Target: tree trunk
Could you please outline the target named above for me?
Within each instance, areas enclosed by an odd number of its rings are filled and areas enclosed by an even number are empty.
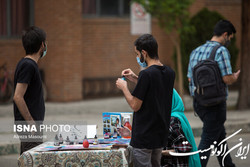
[[[250,67],[249,62],[250,64],[250,1],[248,0],[242,0],[242,31],[241,54],[241,66],[240,87],[238,103],[238,109],[240,109],[241,110],[250,108]]]
[[[177,69],[178,75],[177,73],[178,79],[178,91],[179,95],[183,98],[184,90],[183,76],[182,65],[181,48],[180,47],[180,39],[179,34],[176,33],[176,31],[173,31],[170,35],[169,33],[170,39],[171,39],[173,43],[176,48],[177,52]]]
[[[177,62],[178,78],[178,90],[179,88],[178,92],[183,99],[184,90],[183,85],[183,77],[182,64],[181,51],[180,47],[180,43],[177,43],[176,49],[177,51]]]

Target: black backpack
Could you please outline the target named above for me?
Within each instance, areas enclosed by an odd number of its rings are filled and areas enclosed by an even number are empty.
[[[199,61],[194,67],[193,70],[193,77],[194,83],[196,87],[194,94],[195,99],[200,105],[205,106],[212,106],[220,103],[224,101],[226,101],[226,94],[227,96],[226,89],[226,84],[223,82],[220,70],[217,62],[214,60],[216,51],[222,45],[216,45],[213,49],[208,59]]]

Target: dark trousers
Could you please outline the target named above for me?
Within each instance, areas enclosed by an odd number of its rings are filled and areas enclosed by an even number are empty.
[[[226,134],[225,130],[224,123],[226,120],[226,102],[224,102],[214,106],[207,107],[199,105],[195,99],[194,100],[194,109],[203,123],[203,127],[202,132],[201,139],[200,143],[198,147],[198,150],[204,150],[210,148],[211,145],[214,145],[217,150],[221,150],[221,145],[217,147],[217,143],[218,145],[222,140],[226,138]],[[200,154],[200,155],[202,167],[206,167],[208,161],[210,156],[211,151],[212,150],[201,153]],[[229,154],[225,157],[224,162],[224,166],[227,167],[235,167],[235,166],[232,161],[230,154]],[[222,145],[227,147],[223,147],[223,151],[228,151],[227,142],[225,141]],[[220,166],[222,166],[222,162],[223,156],[217,156]]]
[[[21,144],[20,142],[20,155],[24,152],[29,150],[43,143],[43,138],[42,140],[43,135],[43,131],[39,129],[39,126],[44,122],[38,121],[36,123],[36,129],[38,129],[38,132],[32,132],[34,133],[28,132],[16,132],[19,136]],[[23,121],[15,121],[15,123],[16,127],[18,125],[23,125],[21,126],[27,125],[27,122]],[[29,137],[29,135],[33,135],[37,137],[38,138],[33,138]]]
[[[132,149],[133,159],[133,166],[136,167],[160,167],[162,148],[156,149],[142,149],[134,148]]]

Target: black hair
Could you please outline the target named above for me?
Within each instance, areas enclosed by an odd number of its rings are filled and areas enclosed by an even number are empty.
[[[212,35],[216,36],[220,36],[224,33],[227,32],[229,36],[230,35],[234,33],[235,35],[236,31],[236,30],[234,26],[230,21],[226,20],[221,20],[218,22],[217,23],[214,28],[214,34]]]
[[[156,59],[160,58],[158,56],[158,46],[157,42],[154,37],[150,34],[145,34],[141,36],[134,42],[134,46],[135,45],[137,50],[141,52],[143,50],[145,50],[148,54],[151,59]]]
[[[40,28],[39,28],[35,26],[31,26],[23,32],[22,39],[23,46],[26,52],[26,55],[31,55],[38,52],[42,44],[42,42],[45,42],[46,40],[46,35],[45,31]]]

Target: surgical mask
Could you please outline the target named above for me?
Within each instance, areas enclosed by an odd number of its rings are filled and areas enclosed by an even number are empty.
[[[45,57],[45,56],[47,52],[47,45],[45,43],[45,49],[42,54],[40,58],[40,59],[44,57]]]
[[[147,67],[147,63],[144,61],[145,62],[141,62],[139,57],[136,57],[137,61],[137,62],[140,66],[144,68]]]

